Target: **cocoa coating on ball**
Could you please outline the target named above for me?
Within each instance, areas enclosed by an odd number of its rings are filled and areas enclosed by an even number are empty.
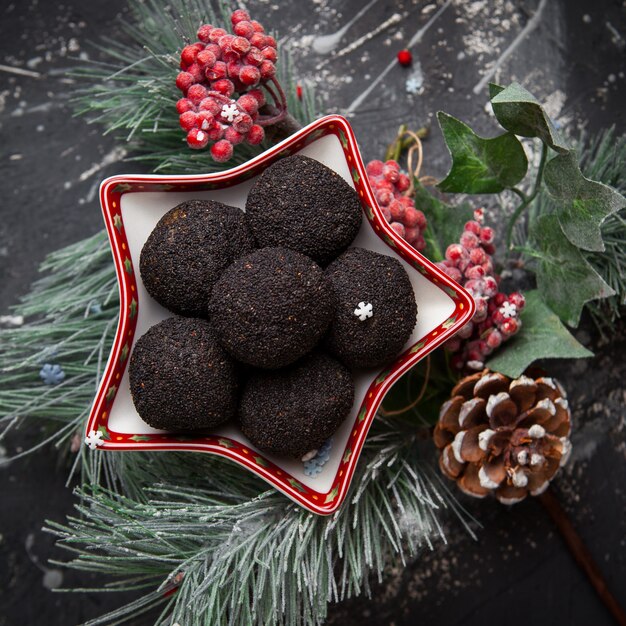
[[[405,270],[397,259],[360,248],[351,248],[332,263],[325,271],[334,291],[336,300],[335,314],[325,340],[325,347],[350,368],[378,367],[393,359],[401,350],[409,338],[416,323],[417,307],[412,286]],[[361,321],[355,311],[361,302],[372,305],[372,317]]]
[[[254,238],[250,232],[241,209],[213,201],[191,200],[178,205],[166,213],[159,221],[143,246],[140,258],[140,271],[142,280],[149,294],[163,306],[178,314],[194,317],[206,317],[208,300],[212,287],[225,268],[236,258],[249,252],[255,248]]]
[[[286,248],[263,248],[237,260],[226,269],[214,286],[209,306],[209,312],[220,342],[234,358],[249,365],[262,368],[279,368],[290,364],[313,349],[320,340],[329,324],[334,312],[334,298],[331,288],[320,267],[307,256]]]
[[[318,161],[299,155],[295,155],[278,161],[265,170],[256,182],[249,194],[246,205],[246,218],[259,247],[272,246],[284,246],[306,254],[322,265],[327,264],[349,246],[356,236],[361,225],[362,213],[361,205],[356,192],[341,176]]]
[[[152,326],[137,342],[133,349],[129,366],[130,390],[134,404],[141,418],[152,427],[170,431],[186,431],[211,428],[235,416],[237,407],[238,378],[235,363],[218,342],[214,331],[208,321],[194,318],[172,317]]]
[[[257,448],[268,453],[301,458],[304,454],[321,446],[337,429],[350,412],[354,399],[354,384],[349,371],[339,362],[325,353],[315,351],[288,368],[271,371],[257,370],[250,375],[244,387],[239,407],[239,420],[242,431]]]

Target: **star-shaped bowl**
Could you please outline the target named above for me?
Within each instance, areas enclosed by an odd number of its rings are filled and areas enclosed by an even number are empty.
[[[107,178],[100,187],[100,198],[119,283],[120,297],[120,318],[111,353],[92,407],[86,430],[88,446],[108,451],[144,450],[149,451],[196,451],[224,456],[255,473],[310,511],[321,514],[333,513],[344,501],[369,428],[387,391],[409,369],[462,327],[473,316],[475,305],[471,296],[396,234],[388,225],[374,198],[352,129],[344,117],[332,115],[318,120],[246,163],[224,172],[191,176],[123,175]],[[249,191],[258,175],[278,159],[298,153],[314,158],[334,170],[357,190],[366,217],[354,245],[398,258],[409,274],[418,306],[418,321],[404,350],[385,370],[363,370],[355,373],[355,401],[351,412],[334,436],[330,451],[325,448],[323,470],[306,471],[301,461],[267,455],[255,449],[234,424],[227,424],[203,434],[177,434],[154,430],[142,421],[135,409],[130,395],[127,366],[135,341],[157,322],[174,315],[148,296],[138,272],[140,252],[144,243],[159,219],[178,203],[193,198],[212,199],[243,208]]]

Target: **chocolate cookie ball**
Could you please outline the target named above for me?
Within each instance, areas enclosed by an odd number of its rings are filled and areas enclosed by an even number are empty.
[[[279,368],[292,363],[315,347],[330,323],[334,309],[334,299],[331,288],[320,267],[308,257],[286,248],[263,248],[237,260],[225,270],[214,286],[209,306],[209,312],[220,341],[232,356],[243,363],[262,368]]]
[[[401,350],[409,338],[416,323],[417,307],[409,277],[399,261],[391,257],[360,248],[351,248],[332,263],[325,271],[325,275],[331,282],[336,299],[335,314],[325,341],[326,348],[349,367],[358,368],[379,367],[394,358]]]
[[[325,265],[345,250],[357,235],[361,222],[362,209],[357,193],[342,177],[319,162],[307,157],[296,155],[278,161],[264,171],[251,190],[246,203],[246,216],[252,232],[260,247],[271,246],[284,246],[308,255],[320,264]]]
[[[278,455],[286,455],[300,458],[309,451],[317,449],[333,434],[350,412],[354,399],[354,384],[349,371],[335,359],[321,352],[314,352],[289,368],[273,371],[254,371],[243,388],[239,409],[239,418],[242,431],[259,450]]]
[[[130,390],[134,404],[141,418],[152,427],[170,431],[185,431],[212,428],[236,415],[238,381],[234,362],[219,343],[209,322],[195,318],[174,317],[163,321],[150,328],[137,342],[133,349],[129,366]]]
[[[199,200],[191,200],[182,203],[169,211],[160,219],[144,245],[140,257],[140,271],[143,282],[149,294],[163,306],[178,314],[194,317],[206,317],[208,300],[213,285],[222,272],[234,259],[251,251],[256,246],[241,210],[218,202]]]

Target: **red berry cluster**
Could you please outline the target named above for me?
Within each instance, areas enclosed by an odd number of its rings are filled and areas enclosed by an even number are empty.
[[[423,233],[427,224],[426,218],[423,212],[415,207],[413,199],[403,194],[410,188],[410,180],[407,174],[401,172],[399,164],[395,160],[390,160],[384,163],[378,159],[368,163],[366,169],[369,181],[377,201],[387,221],[393,230],[419,251],[424,250],[425,244]]]
[[[260,119],[259,109],[265,105],[265,96],[259,87],[274,79],[277,54],[275,38],[265,34],[263,26],[243,10],[235,10],[231,16],[233,34],[227,33],[224,29],[203,24],[197,32],[198,42],[185,46],[182,51],[180,65],[182,71],[177,76],[176,85],[185,96],[177,102],[180,125],[187,133],[187,143],[192,148],[201,149],[212,140],[211,154],[216,161],[223,162],[231,158],[234,145],[244,142],[253,145],[261,143],[264,138],[263,122],[268,120]]]
[[[486,357],[499,347],[501,343],[517,333],[521,326],[520,314],[525,304],[524,296],[517,292],[507,295],[499,291],[499,278],[494,273],[492,256],[495,251],[493,229],[484,225],[484,213],[482,209],[474,211],[474,220],[468,221],[458,243],[452,244],[446,249],[445,260],[437,264],[447,275],[464,286],[474,298],[476,305],[476,312],[471,321],[446,343],[446,348],[455,353],[451,363],[458,369],[468,368],[478,370],[484,367]]]

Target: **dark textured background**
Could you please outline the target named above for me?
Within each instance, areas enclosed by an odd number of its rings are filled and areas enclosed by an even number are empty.
[[[431,124],[438,108],[458,116],[488,134],[495,128],[486,108],[486,89],[473,93],[483,76],[496,66],[495,78],[504,83],[516,79],[549,104],[551,114],[574,133],[584,125],[592,132],[612,124],[624,132],[626,9],[624,1],[512,0],[374,2],[368,12],[351,26],[331,56],[321,57],[310,48],[314,36],[338,31],[365,3],[357,0],[317,0],[297,3],[286,0],[257,0],[248,4],[292,46],[294,60],[306,89],[314,85],[324,99],[324,112],[345,112],[418,31],[428,25],[412,49],[416,63],[409,71],[396,65],[350,115],[365,159],[379,158],[402,121],[414,128]],[[5,314],[27,289],[46,253],[98,231],[102,225],[95,191],[102,177],[138,169],[120,161],[120,142],[101,136],[101,129],[72,117],[68,102],[74,84],[65,73],[79,55],[97,59],[99,53],[88,44],[102,35],[117,36],[116,20],[125,13],[125,0],[7,3],[0,3],[0,65],[0,98],[0,314]],[[491,501],[467,502],[468,509],[484,524],[475,543],[454,522],[447,527],[448,543],[425,551],[404,569],[390,571],[383,584],[374,584],[373,599],[356,599],[331,609],[332,624],[489,624],[502,621],[511,626],[526,624],[609,625],[612,621],[573,562],[540,505],[531,499],[510,509]],[[574,459],[556,482],[556,490],[622,604],[626,606],[626,447],[624,431],[626,333],[622,324],[612,342],[602,345],[591,326],[578,334],[598,354],[591,362],[557,363],[552,370],[569,388],[576,425]],[[60,574],[46,559],[65,557],[40,530],[46,518],[61,521],[72,511],[73,499],[64,481],[68,472],[55,451],[46,450],[0,469],[0,625],[73,625],[118,605],[123,598],[105,594],[55,595],[48,588]],[[436,126],[425,146],[425,174],[444,175],[448,159]],[[36,434],[22,431],[0,446],[0,458],[35,442]],[[501,55],[540,8],[537,24],[507,59]],[[422,94],[408,95],[404,83],[420,64],[424,77]],[[92,576],[63,573],[63,586],[97,585]],[[350,51],[338,53],[388,20],[394,23]],[[35,72],[37,76],[16,75],[10,68]]]

